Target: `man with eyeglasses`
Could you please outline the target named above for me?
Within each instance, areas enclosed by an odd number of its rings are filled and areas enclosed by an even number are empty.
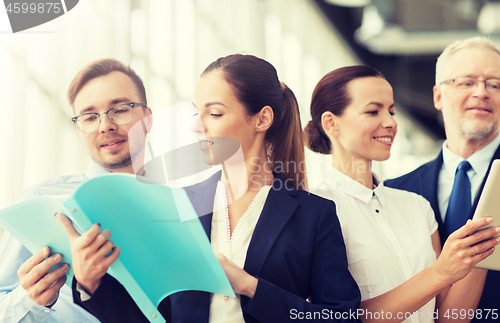
[[[436,159],[401,177],[386,181],[384,185],[414,192],[427,198],[433,208],[439,227],[439,234],[443,245],[448,235],[466,223],[467,219],[472,218],[493,160],[500,158],[499,120],[500,116],[500,48],[484,37],[474,37],[458,41],[448,46],[438,58],[436,66],[436,84],[434,88],[434,102],[436,109],[442,111],[446,136],[441,152]],[[465,279],[476,279],[478,288],[470,293],[482,293],[478,308],[473,317],[476,322],[500,321],[500,272],[488,271],[483,291],[479,288],[483,285],[485,274],[478,269],[474,269]],[[442,316],[447,313],[438,313]]]
[[[58,177],[38,184],[24,191],[17,202],[44,195],[63,195],[70,194],[84,181],[110,172],[134,174],[133,158],[141,158],[142,154],[134,152],[131,158],[128,131],[135,124],[140,121],[146,134],[151,128],[151,110],[147,106],[145,89],[142,81],[134,71],[117,60],[111,59],[102,59],[89,64],[78,73],[70,84],[67,95],[75,116],[71,119],[76,125],[87,151],[93,160],[84,174]],[[84,322],[99,322],[95,317],[73,303],[71,287],[64,286],[69,265],[63,263],[59,254],[49,256],[49,248],[45,247],[33,255],[6,231],[0,244],[0,322],[51,322],[55,323]],[[119,254],[119,248],[115,248],[107,258],[111,264]],[[103,239],[109,239],[109,231],[105,230],[100,233]],[[55,266],[55,270],[49,271]]]

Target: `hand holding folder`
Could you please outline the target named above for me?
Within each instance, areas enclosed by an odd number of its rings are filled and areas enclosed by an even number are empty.
[[[75,229],[70,219],[60,213],[56,213],[56,217],[62,224],[68,236],[71,248],[73,267],[77,281],[80,285],[84,287],[87,293],[93,294],[100,284],[102,278],[106,273],[111,264],[115,262],[120,254],[120,247],[114,247],[113,241],[109,240],[111,236],[111,232],[105,228],[102,232],[99,224],[93,224],[90,229],[81,235]]]
[[[62,253],[64,262],[71,264],[66,284],[71,284],[73,273],[70,244],[62,226],[54,216],[56,212],[63,213],[69,217],[80,234],[87,231],[94,223],[100,223],[103,229],[109,229],[113,234],[113,242],[122,249],[120,256],[110,267],[109,271],[126,289],[150,322],[164,322],[156,307],[166,297],[176,292],[186,290],[198,290],[235,297],[232,289],[219,263],[213,253],[207,236],[184,190],[140,182],[134,176],[119,174],[111,174],[92,179],[82,184],[66,202],[49,197],[39,197],[0,211],[0,225],[12,234],[32,253],[36,253],[44,246],[50,246],[52,253]]]

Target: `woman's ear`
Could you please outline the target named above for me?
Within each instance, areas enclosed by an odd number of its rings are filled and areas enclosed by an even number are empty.
[[[329,111],[325,111],[321,116],[321,124],[326,134],[330,137],[335,137],[339,135],[338,122],[338,117],[331,112]]]
[[[264,106],[260,111],[255,117],[257,117],[256,131],[258,132],[263,131],[267,131],[271,126],[273,122],[274,117],[274,113],[271,107],[269,106]]]

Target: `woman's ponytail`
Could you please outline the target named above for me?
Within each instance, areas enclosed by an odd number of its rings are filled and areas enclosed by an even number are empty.
[[[268,154],[272,169],[281,173],[284,178],[292,182],[294,187],[306,190],[307,186],[306,172],[304,150],[304,137],[301,125],[298,103],[294,94],[283,82],[280,82],[283,95],[284,105],[282,115],[274,118],[279,122],[273,136],[268,141]]]

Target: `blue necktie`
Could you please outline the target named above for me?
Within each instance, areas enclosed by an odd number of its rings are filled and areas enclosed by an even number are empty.
[[[465,224],[470,215],[471,209],[471,186],[467,171],[472,168],[468,161],[462,161],[458,166],[455,175],[453,186],[450,197],[445,219],[445,227],[447,235],[449,235]]]

